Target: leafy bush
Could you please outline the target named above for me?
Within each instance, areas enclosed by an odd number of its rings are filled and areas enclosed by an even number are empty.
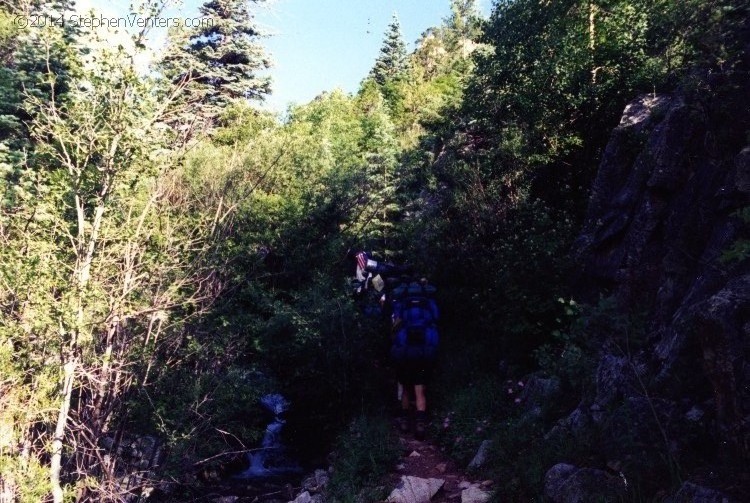
[[[573,299],[567,300],[561,298],[557,300],[563,305],[567,325],[553,331],[550,342],[542,345],[533,352],[539,366],[545,373],[560,378],[562,383],[572,391],[583,392],[595,367],[595,348],[597,341],[592,332],[593,324],[592,319],[600,316],[605,318],[612,313],[612,303],[607,303],[605,308],[601,303],[597,310],[578,305]],[[594,310],[598,314],[591,314]]]
[[[344,503],[383,500],[387,494],[387,488],[378,484],[384,476],[389,473],[400,455],[398,440],[394,434],[389,420],[381,416],[369,416],[361,415],[352,422],[349,430],[341,434],[337,440],[334,453],[333,472],[328,490],[333,501]]]
[[[445,389],[446,384],[442,380],[437,383],[437,390],[435,417],[431,425],[431,435],[446,451],[449,455],[465,465],[472,459],[482,441],[493,435],[492,430],[496,426],[499,419],[507,416],[511,411],[512,403],[500,392],[501,384],[491,379],[485,378],[485,380],[456,389],[455,388]]]

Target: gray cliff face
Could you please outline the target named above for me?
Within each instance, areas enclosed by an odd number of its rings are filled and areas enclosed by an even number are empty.
[[[747,99],[733,126],[717,122],[715,108],[726,103],[702,103],[694,97],[647,95],[634,100],[627,108],[606,149],[593,188],[585,223],[573,251],[582,271],[576,282],[580,291],[591,300],[602,294],[614,296],[622,312],[639,313],[646,319],[639,342],[613,340],[612,334],[592,333],[602,348],[596,378],[596,391],[555,428],[581,433],[593,425],[617,425],[637,438],[650,439],[674,460],[702,458],[700,462],[727,466],[750,462],[750,257],[726,260],[735,244],[747,239],[749,223],[738,214],[750,205],[750,148],[747,144]],[[627,455],[614,447],[610,460]],[[739,128],[739,134],[723,134],[734,127]]]

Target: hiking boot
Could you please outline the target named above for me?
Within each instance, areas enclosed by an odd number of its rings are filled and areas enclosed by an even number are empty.
[[[408,433],[409,431],[409,422],[408,417],[406,412],[402,412],[397,418],[397,422],[400,432],[404,433]]]
[[[425,438],[426,428],[426,413],[422,411],[418,411],[416,417],[415,432],[415,436],[418,440],[422,440]]]
[[[426,427],[425,423],[418,421],[417,422],[415,426],[415,438],[418,440],[424,440],[426,431]]]

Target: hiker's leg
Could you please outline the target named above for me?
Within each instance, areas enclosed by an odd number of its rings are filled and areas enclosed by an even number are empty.
[[[415,381],[415,398],[417,411],[425,412],[427,409],[426,389],[430,382],[433,370],[433,366],[432,362],[426,361],[427,362],[422,362],[419,368],[417,378]]]
[[[426,412],[425,384],[414,385],[416,400],[416,406],[417,410],[415,416],[415,427],[414,431],[415,437],[419,440],[423,440],[425,436],[427,419]]]
[[[422,412],[426,411],[426,400],[425,385],[414,385],[414,389],[416,397],[416,407],[417,411],[422,411]]]
[[[398,426],[402,433],[406,433],[409,431],[411,394],[411,386],[406,385],[399,381],[402,388],[400,410],[397,417]]]
[[[412,386],[408,385],[402,385],[402,398],[401,400],[402,410],[405,411],[409,410],[412,397]]]

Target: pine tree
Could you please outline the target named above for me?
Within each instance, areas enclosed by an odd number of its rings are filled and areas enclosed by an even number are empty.
[[[261,34],[253,23],[247,0],[209,0],[199,9],[202,16],[207,22],[194,29],[179,28],[170,34],[170,47],[161,62],[161,69],[164,75],[174,83],[184,82],[186,86],[186,102],[200,106],[199,114],[214,122],[219,112],[234,100],[249,99],[262,100],[270,91],[270,78],[258,74],[270,66],[270,61],[257,41]],[[194,107],[191,113],[197,113]]]
[[[380,53],[370,73],[370,77],[374,79],[381,87],[390,81],[398,78],[404,74],[407,68],[407,53],[405,44],[402,35],[399,21],[395,13],[385,35],[385,39],[381,48]]]
[[[362,133],[360,148],[365,162],[363,166],[364,184],[367,188],[367,210],[359,217],[367,221],[362,223],[362,238],[369,243],[383,256],[389,257],[392,253],[393,222],[400,209],[396,201],[397,180],[395,174],[397,164],[398,146],[393,124],[389,114],[389,106],[376,82],[368,79],[360,90],[357,100]]]
[[[75,0],[34,0],[14,11],[19,15],[26,15],[38,19],[47,19],[44,29],[27,28],[19,36],[19,47],[14,57],[24,92],[40,95],[54,92],[60,97],[69,91],[69,83],[79,70],[77,57],[86,53],[86,48],[77,42],[82,30],[76,23],[65,23],[61,20],[76,12]]]

